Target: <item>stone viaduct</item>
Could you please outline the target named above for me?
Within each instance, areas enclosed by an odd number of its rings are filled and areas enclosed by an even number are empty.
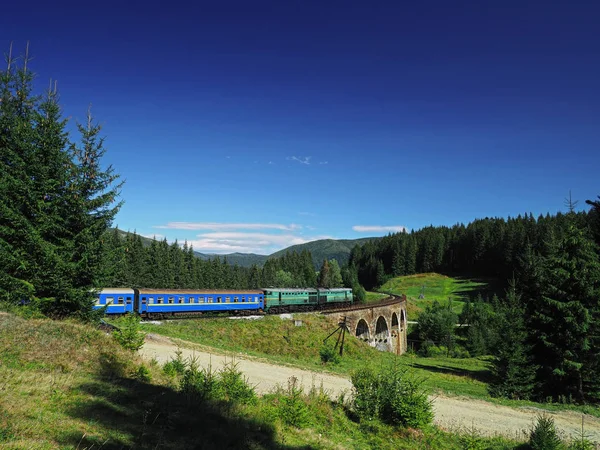
[[[377,303],[356,307],[342,311],[338,310],[324,313],[330,315],[337,314],[342,321],[345,316],[349,331],[355,336],[381,351],[389,351],[399,355],[404,353],[407,349],[407,334],[406,295],[401,297],[395,296]]]

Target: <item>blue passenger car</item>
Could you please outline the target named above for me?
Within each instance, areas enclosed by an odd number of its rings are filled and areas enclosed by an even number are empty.
[[[99,309],[106,306],[106,314],[123,314],[129,312],[134,312],[135,308],[135,290],[128,288],[104,288],[96,296],[96,301],[93,309]]]
[[[154,289],[139,289],[137,293],[138,311],[141,315],[189,313],[208,312],[247,311],[258,311],[264,308],[264,293],[260,290],[176,290]]]

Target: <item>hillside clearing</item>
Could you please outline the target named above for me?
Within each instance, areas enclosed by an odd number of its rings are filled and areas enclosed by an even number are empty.
[[[417,320],[420,312],[435,301],[442,303],[452,302],[452,308],[458,315],[461,312],[467,299],[471,296],[487,289],[488,283],[481,281],[477,281],[461,278],[455,278],[435,273],[418,274],[396,277],[389,280],[379,288],[379,292],[400,295],[405,294],[409,300],[407,313],[409,320]],[[423,298],[419,297],[423,294]]]

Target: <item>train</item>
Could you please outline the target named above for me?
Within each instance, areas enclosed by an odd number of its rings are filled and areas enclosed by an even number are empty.
[[[94,309],[103,309],[106,315],[122,315],[128,313],[136,313],[145,318],[161,318],[198,315],[210,313],[225,313],[236,315],[263,314],[320,310],[351,305],[355,302],[351,288],[272,288],[241,290],[200,290],[166,289],[110,288],[105,288],[97,292]]]

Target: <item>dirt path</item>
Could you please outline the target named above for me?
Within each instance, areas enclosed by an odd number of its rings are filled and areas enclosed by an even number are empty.
[[[141,353],[145,358],[155,358],[161,365],[174,357],[178,346],[175,342],[180,342],[183,358],[196,357],[199,364],[203,367],[210,365],[215,369],[219,369],[225,363],[234,360],[240,369],[260,394],[271,391],[277,384],[286,387],[289,377],[296,377],[307,392],[312,386],[321,387],[334,399],[342,392],[351,393],[351,381],[343,376],[323,374],[297,368],[263,362],[245,356],[235,355],[235,357],[225,355],[216,349],[212,349],[213,353],[187,342],[173,340],[159,335],[149,334]],[[501,435],[514,438],[524,439],[536,417],[542,411],[535,408],[512,408],[474,399],[440,396],[432,397],[435,414],[435,423],[442,428],[452,431],[475,429],[481,434],[490,435]],[[557,428],[568,436],[576,437],[581,429],[582,414],[568,411],[546,413],[554,418]],[[584,418],[586,434],[595,442],[600,442],[600,419],[585,414]]]

